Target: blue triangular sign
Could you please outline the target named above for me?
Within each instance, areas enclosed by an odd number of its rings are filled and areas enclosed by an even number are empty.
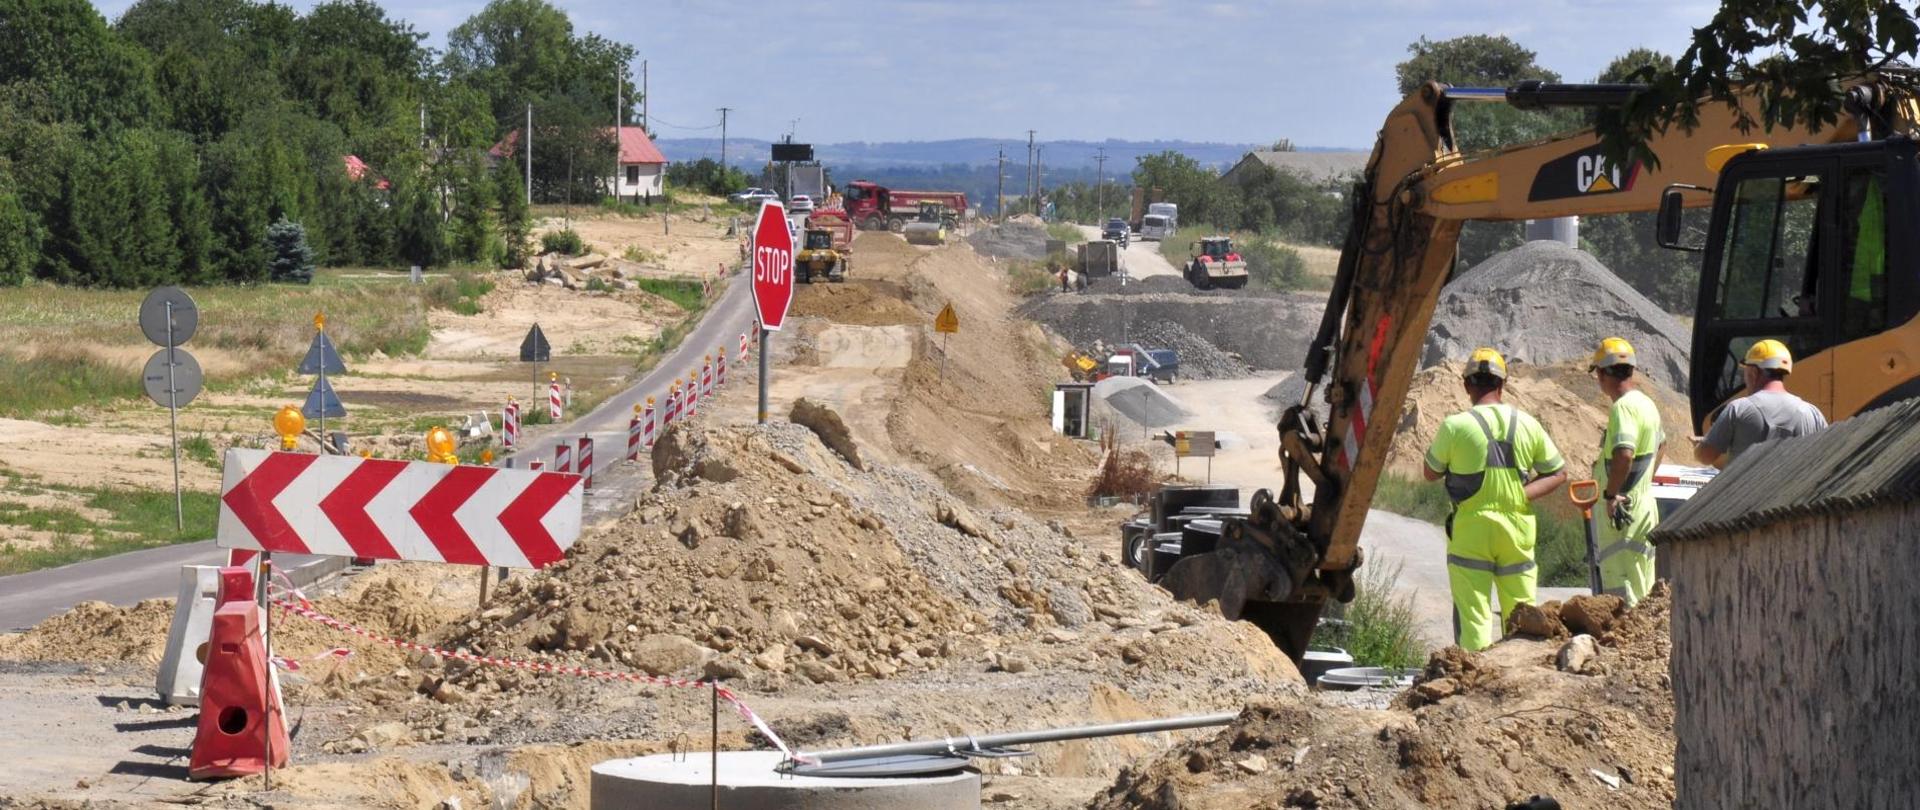
[[[321,407],[325,407],[324,416],[328,418],[342,418],[348,415],[331,384],[322,377],[317,378],[305,401],[301,412],[306,418],[315,419],[322,417]]]
[[[316,332],[308,352],[298,368],[297,373],[309,375],[316,375],[322,373],[322,368],[328,374],[345,374],[346,370],[335,348],[324,332]]]

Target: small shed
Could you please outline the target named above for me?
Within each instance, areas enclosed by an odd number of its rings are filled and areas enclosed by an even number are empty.
[[[1676,808],[1920,808],[1920,589],[1914,582],[1920,567],[1920,400],[1911,400],[1844,421],[1821,433],[1761,445],[1745,453],[1652,535],[1661,557],[1672,559],[1671,669],[1676,710]]]

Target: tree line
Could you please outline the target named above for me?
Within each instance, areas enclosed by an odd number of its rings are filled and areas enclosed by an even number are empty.
[[[324,265],[437,265],[457,261],[515,264],[525,256],[529,224],[520,155],[488,153],[505,134],[523,126],[530,103],[535,119],[533,200],[589,202],[599,198],[616,159],[610,134],[618,92],[628,113],[638,104],[629,73],[632,48],[574,29],[563,12],[543,0],[496,0],[452,31],[444,53],[423,46],[424,35],[367,0],[328,0],[302,15],[283,5],[237,0],[141,0],[111,23],[84,0],[0,0],[0,144],[0,285],[36,277],[64,284],[129,287],[168,283],[248,283],[269,280],[285,262],[286,228],[269,238],[277,222],[300,227],[313,259]]]

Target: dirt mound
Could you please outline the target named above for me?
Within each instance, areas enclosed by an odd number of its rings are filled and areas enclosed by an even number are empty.
[[[1589,358],[1602,337],[1623,336],[1634,346],[1643,371],[1671,391],[1686,390],[1690,333],[1679,322],[1617,277],[1590,254],[1552,241],[1534,241],[1490,258],[1456,278],[1442,291],[1425,345],[1422,366],[1456,367],[1475,347],[1494,346],[1509,358],[1542,365]]]
[[[1566,807],[1667,808],[1672,804],[1673,705],[1665,658],[1669,650],[1667,593],[1663,585],[1599,641],[1594,676],[1560,672],[1553,662],[1558,643],[1511,639],[1478,654],[1451,648],[1436,654],[1418,684],[1391,710],[1371,711],[1287,700],[1266,700],[1249,705],[1232,725],[1206,740],[1189,743],[1127,771],[1089,806],[1094,809],[1221,810],[1257,807],[1373,808],[1382,807],[1503,807],[1536,795],[1551,796]]]
[[[1610,405],[1582,361],[1550,365],[1512,363],[1505,401],[1536,417],[1567,460],[1569,474],[1576,478],[1590,478]],[[1470,404],[1461,384],[1458,370],[1452,364],[1423,370],[1416,375],[1389,453],[1388,470],[1418,479],[1424,456],[1440,424],[1447,416],[1466,409]],[[1642,388],[1659,406],[1667,433],[1666,458],[1671,461],[1691,459],[1688,405],[1682,396],[1645,381]]]
[[[1177,424],[1192,415],[1184,405],[1160,389],[1157,384],[1141,378],[1113,377],[1097,382],[1092,389],[1096,399],[1119,416],[1141,427],[1154,428]]]
[[[0,635],[0,660],[99,662],[134,662],[157,666],[163,653],[174,607],[173,599],[151,599],[126,608],[97,601],[86,601],[20,634]]]
[[[1239,378],[1250,375],[1252,369],[1237,355],[1223,350],[1192,332],[1178,322],[1145,323],[1136,333],[1135,340],[1149,347],[1170,349],[1176,352],[1179,362],[1178,374],[1181,378],[1202,380]]]
[[[1004,223],[978,229],[967,238],[967,242],[982,256],[1028,260],[1038,260],[1047,258],[1046,243],[1050,237],[1043,222],[1030,217],[1018,217]]]
[[[907,302],[906,292],[898,283],[884,280],[850,278],[847,282],[797,285],[790,313],[794,318],[821,317],[837,323],[855,325],[888,325],[921,323],[925,317]]]

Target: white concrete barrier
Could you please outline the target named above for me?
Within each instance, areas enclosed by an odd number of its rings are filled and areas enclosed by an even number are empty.
[[[181,567],[181,580],[174,614],[163,659],[158,671],[156,687],[160,699],[170,705],[199,706],[204,659],[204,646],[208,641],[219,588],[219,566],[186,565]]]

